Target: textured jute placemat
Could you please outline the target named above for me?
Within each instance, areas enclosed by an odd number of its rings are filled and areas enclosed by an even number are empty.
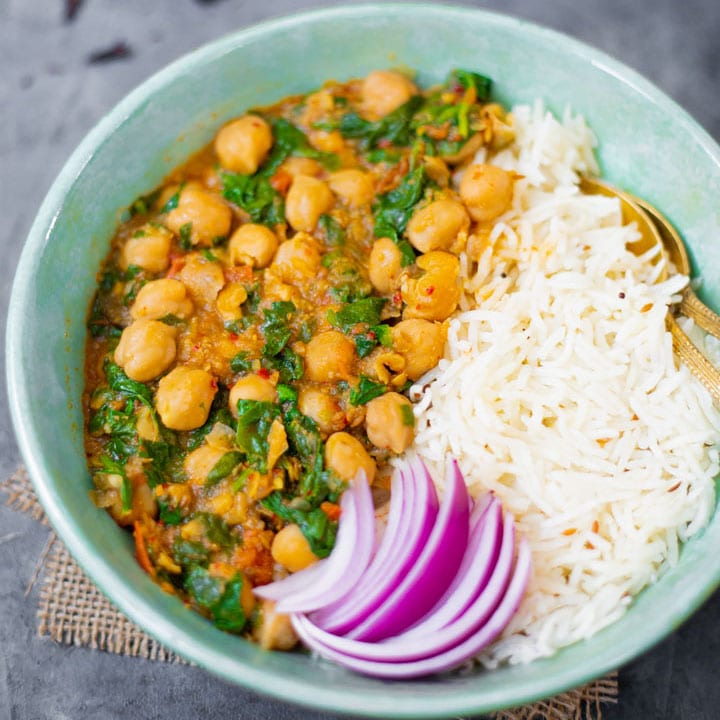
[[[33,571],[26,593],[39,581],[38,635],[50,637],[56,643],[85,647],[123,655],[136,656],[151,660],[186,664],[186,660],[165,648],[122,614],[93,584],[75,562],[55,533],[51,531]],[[493,720],[602,720],[602,704],[618,702],[618,680],[616,672],[584,686],[549,699],[519,708],[492,714]],[[6,504],[44,524],[48,522],[35,494],[26,471],[21,467],[8,479],[0,483],[0,488],[7,497]]]

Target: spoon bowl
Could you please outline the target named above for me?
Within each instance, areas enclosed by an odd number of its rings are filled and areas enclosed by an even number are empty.
[[[627,246],[631,251],[639,255],[649,252],[654,248],[659,249],[652,261],[655,265],[663,264],[656,278],[656,283],[667,279],[671,262],[676,272],[689,277],[691,269],[688,255],[683,241],[676,229],[659,211],[647,202],[596,178],[582,178],[580,188],[583,192],[616,198],[620,201],[624,223],[635,222],[641,238]],[[672,336],[675,354],[710,392],[716,402],[720,403],[720,372],[693,343],[678,323],[672,309],[667,316],[667,326]],[[720,338],[720,317],[701,302],[688,283],[682,292],[681,300],[673,308],[675,313],[691,318],[704,330]]]

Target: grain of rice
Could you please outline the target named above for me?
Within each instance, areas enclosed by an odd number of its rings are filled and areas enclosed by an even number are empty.
[[[516,518],[518,529],[532,544],[533,576],[523,604],[502,637],[479,658],[489,668],[501,662],[526,662],[589,636],[623,616],[634,595],[677,562],[681,544],[703,528],[714,508],[714,479],[719,469],[717,444],[720,416],[708,393],[683,366],[675,367],[671,339],[665,328],[666,309],[688,280],[677,275],[657,285],[653,251],[638,258],[626,248],[638,235],[635,226],[624,226],[618,201],[600,196],[582,196],[577,186],[579,175],[597,172],[594,137],[583,119],[566,111],[559,122],[540,103],[513,109],[517,140],[490,159],[483,150],[475,161],[488,161],[523,175],[517,182],[512,208],[496,222],[478,258],[460,257],[466,293],[458,314],[450,321],[445,358],[411,389],[417,421],[416,451],[427,462],[441,486],[445,456],[455,454],[474,495],[492,489]],[[714,361],[720,360],[720,342],[703,338],[690,324],[686,327]]]

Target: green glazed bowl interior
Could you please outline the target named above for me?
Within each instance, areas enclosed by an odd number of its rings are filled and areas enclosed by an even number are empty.
[[[42,206],[28,238],[16,276],[9,313],[7,344],[9,396],[19,443],[42,504],[63,541],[88,574],[124,613],[170,648],[211,671],[254,690],[318,708],[386,717],[458,716],[515,705],[567,689],[618,667],[660,640],[693,612],[720,582],[720,517],[716,511],[707,529],[684,547],[678,565],[639,596],[621,620],[591,638],[531,664],[403,682],[386,682],[355,675],[300,653],[269,653],[217,629],[158,588],[135,562],[129,536],[88,500],[90,481],[83,452],[81,399],[86,316],[99,264],[105,255],[121,209],[158,184],[172,168],[209,141],[221,123],[249,108],[313,89],[327,79],[347,80],[377,68],[403,64],[417,69],[422,84],[441,80],[452,66],[477,70],[494,78],[497,98],[504,103],[531,102],[540,96],[556,114],[568,107],[584,114],[599,138],[599,157],[606,178],[648,199],[677,224],[689,244],[695,270],[702,268],[702,298],[717,310],[720,304],[720,222],[716,200],[720,195],[720,151],[707,134],[666,96],[630,70],[601,53],[562,35],[510,18],[469,9],[423,5],[376,5],[319,10],[259,25],[214,42],[171,65],[131,93],[90,133],[62,170]]]

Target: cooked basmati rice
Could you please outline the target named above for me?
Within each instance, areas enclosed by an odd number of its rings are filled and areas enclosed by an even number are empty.
[[[489,668],[503,661],[526,662],[589,636],[620,617],[636,594],[678,560],[679,545],[706,525],[714,506],[714,478],[719,471],[717,446],[720,416],[708,393],[683,366],[675,367],[670,335],[665,330],[666,308],[688,279],[676,276],[657,285],[652,252],[639,258],[626,248],[638,236],[634,226],[623,226],[619,203],[612,198],[580,195],[577,175],[598,171],[593,156],[594,137],[582,118],[566,113],[560,123],[539,104],[514,108],[516,141],[488,161],[519,173],[513,205],[485,238],[472,238],[467,247],[476,257],[461,257],[467,295],[459,313],[450,321],[445,358],[410,391],[418,400],[416,450],[440,480],[447,454],[455,454],[474,495],[491,489],[515,516],[518,528],[532,546],[533,575],[525,600],[503,636],[480,659]]]

